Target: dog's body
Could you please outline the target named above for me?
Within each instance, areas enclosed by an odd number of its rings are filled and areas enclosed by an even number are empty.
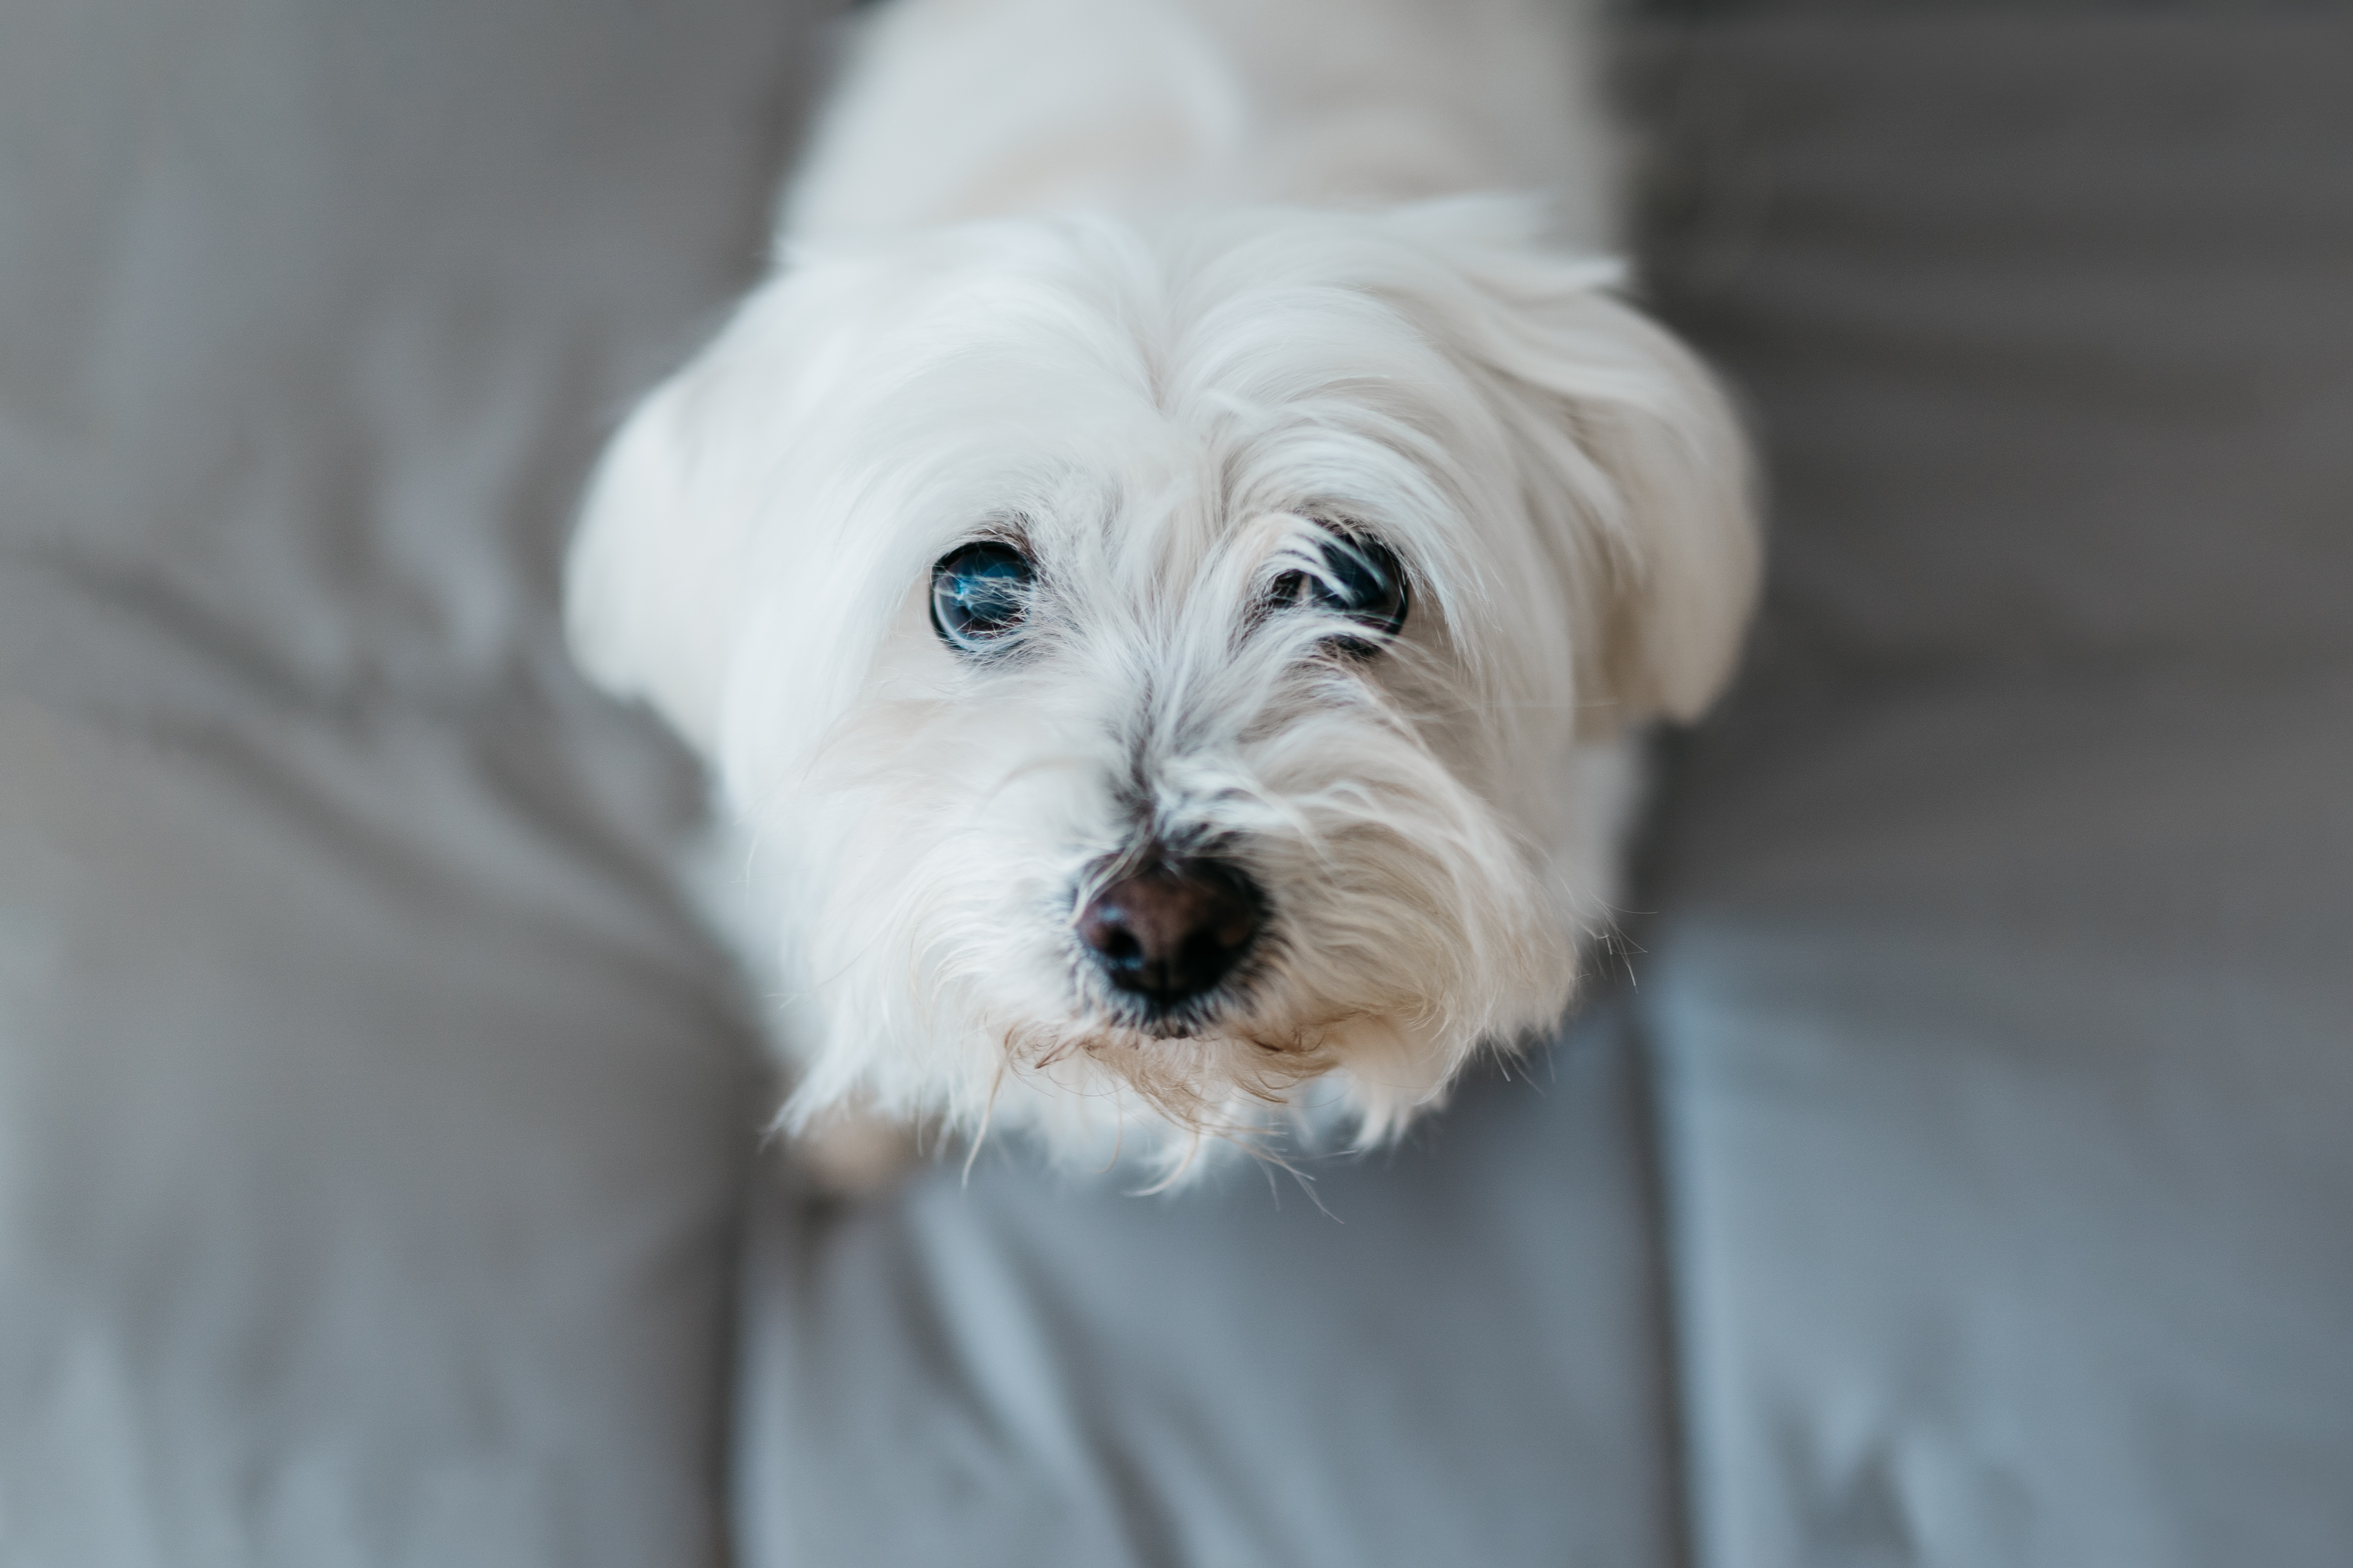
[[[782,265],[708,352],[638,410],[601,470],[571,567],[575,646],[600,680],[654,701],[713,764],[754,897],[747,942],[773,980],[801,1126],[850,1107],[963,1131],[1018,1125],[1090,1160],[1120,1151],[1184,1171],[1204,1143],[1335,1123],[1377,1140],[1435,1100],[1481,1044],[1515,1044],[1553,1025],[1573,991],[1581,941],[1609,927],[1634,725],[1698,711],[1729,674],[1757,564],[1742,443],[1721,397],[1688,353],[1609,294],[1609,155],[1567,12],[1529,0],[896,0],[874,16],[788,202]]]
[[[1567,0],[890,0],[873,17],[790,193],[784,228],[789,242],[868,237],[982,218],[1085,210],[1151,213],[1279,204],[1372,207],[1477,192],[1539,192],[1552,202],[1552,235],[1577,249],[1605,250],[1614,243],[1613,141],[1587,79],[1586,39]]]

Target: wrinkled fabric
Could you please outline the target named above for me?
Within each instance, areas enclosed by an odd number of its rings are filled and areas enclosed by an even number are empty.
[[[1646,1185],[1641,1089],[1612,1005],[1603,1004],[1547,1058],[1471,1083],[1433,1126],[1394,1152],[1303,1163],[1299,1175],[1247,1165],[1167,1198],[1138,1197],[985,1157],[965,1187],[953,1169],[926,1173],[902,1199],[807,1229],[761,1215],[749,1291],[736,1483],[746,1561],[765,1564],[1257,1564],[1341,1568],[1444,1562],[1672,1563],[1678,1530],[1654,1209]]]
[[[2341,1485],[2353,1443],[2353,972],[2347,968],[2346,868],[2353,863],[2353,673],[2337,670],[2254,690],[2224,678],[2083,676],[1799,708],[1705,749],[1643,995],[1645,1034],[1663,1055],[1678,1288],[1705,1561],[1736,1566],[1839,1563],[2172,1565],[2341,1563],[2353,1535],[2353,1504]]]
[[[1656,1061],[1699,1560],[1726,1568],[1879,1563],[2067,1568],[2343,1563],[2353,1544],[2353,22],[2317,7],[2073,16],[1766,17],[1662,34],[1636,78],[1671,155],[1652,208],[1659,297],[1738,380],[1772,452],[1778,522],[1760,655],[1731,708],[1681,750],[1658,840],[1638,1026]]]
[[[1644,205],[1650,294],[1734,379],[1767,450],[1774,517],[1769,609],[1751,683],[1808,672],[1861,678],[2086,662],[2231,661],[2256,679],[2346,652],[2353,420],[2353,163],[2347,17],[2331,6],[2113,7],[2095,15],[2021,15],[2016,7],[1798,5],[1792,15],[1699,23],[1645,35],[1627,73],[1648,134]]]
[[[653,726],[593,700],[569,672],[554,626],[554,554],[587,459],[624,399],[682,350],[761,259],[760,216],[802,55],[796,6],[348,5],[327,0],[25,0],[0,12],[0,1562],[14,1567],[692,1564],[721,1560],[720,1458],[735,1218],[758,1104],[727,971],[670,890],[664,858],[701,786]]]

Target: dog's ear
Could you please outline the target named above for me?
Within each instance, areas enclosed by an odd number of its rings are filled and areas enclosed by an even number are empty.
[[[1608,294],[1596,292],[1536,313],[1550,318],[1528,338],[1551,362],[1529,369],[1530,381],[1556,396],[1571,437],[1608,479],[1608,489],[1583,497],[1610,572],[1587,661],[1600,687],[1584,694],[1597,718],[1614,712],[1621,725],[1658,716],[1686,721],[1699,718],[1727,685],[1738,660],[1757,595],[1762,558],[1748,443],[1727,399],[1706,368],[1671,334]]]
[[[707,755],[713,751],[723,695],[750,589],[750,558],[794,400],[786,371],[797,359],[788,319],[772,288],[747,303],[716,342],[635,409],[608,449],[591,481],[566,566],[565,613],[575,658],[600,685],[616,693],[647,700]]]
[[[1581,728],[1602,732],[1658,716],[1688,721],[1704,712],[1731,678],[1757,591],[1761,549],[1749,447],[1729,401],[1704,365],[1672,336],[1617,298],[1615,264],[1561,255],[1509,230],[1512,213],[1440,205],[1408,219],[1441,247],[1466,287],[1447,301],[1450,329],[1512,425],[1522,492],[1562,573],[1573,615]]]

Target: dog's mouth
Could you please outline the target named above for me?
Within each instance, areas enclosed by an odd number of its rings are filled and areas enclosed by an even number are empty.
[[[1254,1011],[1255,993],[1265,971],[1261,954],[1268,940],[1261,934],[1240,955],[1216,966],[1220,970],[1215,982],[1175,994],[1147,984],[1122,984],[1092,946],[1082,942],[1077,963],[1082,1011],[1092,1014],[1116,1034],[1153,1041],[1177,1041],[1229,1036],[1243,1028]]]
[[[1114,994],[1103,1009],[1114,1027],[1157,1041],[1183,1041],[1224,1032],[1241,1009],[1229,1005],[1222,993],[1166,1007]]]
[[[1174,1126],[1248,1143],[1263,1131],[1261,1115],[1249,1107],[1281,1106],[1299,1085],[1322,1077],[1339,1065],[1334,1036],[1328,1028],[1271,1029],[1248,1021],[1230,1005],[1223,1011],[1204,1007],[1194,1016],[1116,1015],[1072,1032],[1015,1030],[1004,1040],[1008,1059],[1019,1071],[1050,1073],[1082,1061],[1110,1074]]]

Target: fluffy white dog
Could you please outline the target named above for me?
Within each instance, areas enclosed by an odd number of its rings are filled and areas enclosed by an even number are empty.
[[[871,16],[787,204],[778,266],[705,353],[637,410],[599,472],[570,565],[570,622],[580,659],[605,686],[650,700],[712,763],[756,898],[747,940],[770,980],[797,1084],[785,1121],[803,1130],[849,1110],[963,1134],[1016,1125],[1089,1161],[1124,1151],[1173,1178],[1218,1144],[1393,1135],[1483,1047],[1510,1047],[1555,1026],[1575,989],[1582,944],[1609,926],[1619,834],[1634,795],[1633,726],[1700,712],[1728,677],[1753,595],[1758,557],[1741,434],[1695,359],[1613,293],[1609,137],[1593,102],[1577,16],[1545,0],[893,0]]]

